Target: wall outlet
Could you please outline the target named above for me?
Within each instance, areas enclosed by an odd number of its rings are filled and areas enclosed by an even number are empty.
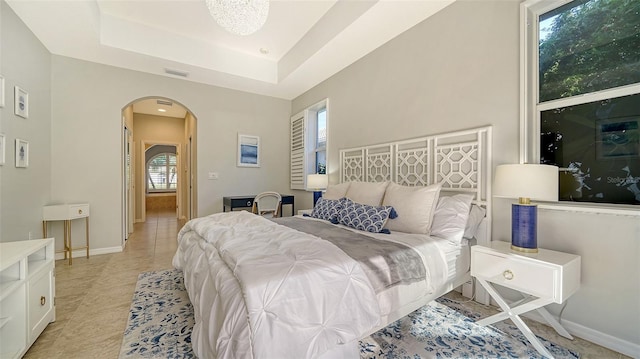
[[[31,240],[32,238],[32,232],[29,231],[28,234],[28,239]]]
[[[211,180],[216,180],[220,177],[219,176],[218,172],[209,172],[208,175],[208,179]]]

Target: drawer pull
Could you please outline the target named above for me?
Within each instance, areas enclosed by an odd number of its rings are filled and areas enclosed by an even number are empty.
[[[503,277],[507,280],[512,280],[514,277],[514,273],[510,270],[505,270],[503,273]]]
[[[46,298],[45,296],[41,296],[40,298],[40,302],[41,306],[44,306],[46,303]]]
[[[252,206],[252,202],[251,201],[247,201],[247,207],[248,207]]]
[[[82,214],[83,212],[80,208],[78,211],[78,214]]]

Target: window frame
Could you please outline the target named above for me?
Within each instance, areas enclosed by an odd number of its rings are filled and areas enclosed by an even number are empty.
[[[597,101],[640,93],[640,83],[632,84],[564,98],[551,100],[543,103],[539,103],[539,16],[569,3],[574,0],[549,1],[545,0],[527,0],[520,4],[520,136],[519,163],[540,163],[540,142],[541,112],[552,109],[583,104]],[[551,208],[555,209],[599,213],[608,213],[640,216],[640,209],[633,205],[585,202],[558,201],[557,203],[540,205],[541,208]]]
[[[318,154],[324,152],[325,158],[325,173],[326,175],[327,161],[327,114],[327,110],[326,105],[315,111],[315,118],[310,120],[314,122],[314,157],[313,161],[314,169],[316,173],[320,173],[318,170]],[[322,146],[319,142],[319,114],[324,111],[325,115],[325,141]]]
[[[291,175],[290,180],[290,188],[300,190],[309,190],[307,186],[306,179],[307,175],[317,173],[316,157],[318,152],[325,152],[326,165],[325,172],[329,174],[329,138],[330,118],[329,99],[326,98],[322,100],[291,117],[291,131],[293,132],[294,123],[302,118],[303,124],[302,136],[303,140],[302,168],[303,176],[301,183],[293,180],[294,175],[299,169],[293,160],[294,154],[291,152],[290,171]],[[324,109],[326,112],[326,141],[324,146],[318,146],[317,139],[317,114]],[[291,137],[290,141],[295,140]]]
[[[177,193],[178,177],[178,158],[177,153],[166,152],[162,152],[157,154],[150,158],[147,162],[145,166],[146,179],[145,184],[147,193]],[[150,164],[153,160],[160,156],[174,156],[176,159],[176,164],[175,166],[176,170],[175,174],[176,182],[176,188],[154,189],[150,188],[149,181],[150,175],[149,168]],[[170,179],[170,169],[172,166],[168,158],[165,167],[166,165],[166,175],[167,185],[171,184]]]

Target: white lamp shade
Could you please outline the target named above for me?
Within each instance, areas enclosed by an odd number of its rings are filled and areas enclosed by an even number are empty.
[[[325,174],[311,174],[307,176],[307,189],[312,190],[322,190],[327,188],[328,182],[328,176]]]
[[[497,166],[495,174],[493,189],[493,195],[497,197],[514,198],[528,198],[533,200],[546,201],[558,201],[558,190],[559,172],[558,167],[549,165],[531,164],[508,164]]]

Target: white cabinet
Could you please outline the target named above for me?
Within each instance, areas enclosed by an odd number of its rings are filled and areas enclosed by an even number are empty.
[[[53,238],[0,243],[0,358],[20,358],[35,341],[49,323],[55,320],[54,242]]]

